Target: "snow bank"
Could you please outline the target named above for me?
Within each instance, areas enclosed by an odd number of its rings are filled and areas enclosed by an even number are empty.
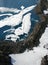
[[[12,59],[12,64],[15,65],[40,65],[41,63],[42,57],[43,57],[47,54],[47,50],[43,48],[38,47],[36,48],[32,51],[27,51],[29,52],[25,51],[24,53],[20,54],[14,54],[10,55]],[[14,61],[15,61],[15,62],[14,63]]]
[[[4,14],[0,14],[0,17],[6,15],[12,16],[11,15],[13,14],[10,13],[6,14],[8,13]]]
[[[44,56],[47,55],[48,55],[48,51],[45,47],[44,49],[44,44],[45,46],[48,42],[48,26],[45,30],[45,31],[41,37],[40,39],[40,43],[38,47],[34,47],[33,50],[28,50],[30,51],[26,50],[24,53],[18,54],[12,54],[9,56],[13,59],[11,60],[13,65],[41,65],[41,61]]]

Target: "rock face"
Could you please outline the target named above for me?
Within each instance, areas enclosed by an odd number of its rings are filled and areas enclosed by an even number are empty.
[[[48,65],[48,55],[47,55],[42,59],[41,64],[42,65]]]
[[[36,10],[37,14],[43,14],[43,10],[47,10],[48,6],[48,1],[46,0],[40,0],[40,4],[38,4],[38,7],[37,5]]]
[[[12,65],[11,60],[11,58],[7,55],[1,54],[0,52],[0,65]]]
[[[43,0],[40,1],[41,3],[40,2],[41,8],[42,13],[44,9],[45,11],[48,7],[48,3],[47,0],[41,1]]]
[[[47,26],[48,22],[48,15],[44,15],[43,10],[47,8],[48,7],[47,2],[48,4],[47,0],[42,1],[44,0],[39,1],[42,3],[38,4],[36,8],[35,9],[40,18],[40,22],[36,24],[34,28],[32,33],[28,36],[29,37],[25,39],[25,40],[14,43],[15,42],[11,42],[7,41],[9,42],[5,41],[0,41],[0,62],[1,60],[0,65],[13,65],[11,63],[11,59],[8,55],[12,53],[21,53],[25,51],[27,49],[25,48],[32,49],[34,48],[32,47],[38,46],[39,42],[39,38],[40,38],[44,31]],[[42,63],[41,65],[43,65]],[[48,65],[47,63],[46,65]],[[44,63],[44,62],[43,61],[43,63]]]

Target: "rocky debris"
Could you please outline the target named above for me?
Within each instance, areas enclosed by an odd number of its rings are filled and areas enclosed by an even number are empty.
[[[5,55],[1,53],[0,54],[0,65],[12,65],[11,61],[11,57],[7,56],[9,55]]]
[[[42,65],[48,65],[48,55],[47,55],[42,59],[41,64]]]

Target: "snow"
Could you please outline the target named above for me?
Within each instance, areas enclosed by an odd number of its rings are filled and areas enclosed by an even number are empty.
[[[11,34],[6,36],[6,40],[7,38],[11,37],[12,42],[14,40],[14,42],[17,40],[17,38],[19,38],[19,35],[23,35],[25,33],[28,34],[29,31],[31,26],[30,17],[31,16],[31,13],[26,14],[23,19],[23,21],[22,21],[22,26],[16,29],[15,30],[13,29],[12,33],[14,31],[14,34]],[[14,35],[14,34],[16,34]],[[8,30],[9,31],[9,30]],[[4,31],[5,32],[5,31]]]
[[[23,19],[22,26],[22,30],[25,31],[23,32],[27,34],[29,32],[31,25],[31,13],[29,13],[25,15]]]
[[[48,14],[48,9],[43,11],[45,13],[43,14]]]
[[[27,35],[29,31],[31,26],[31,15],[30,11],[34,9],[36,6],[37,5],[34,5],[30,6],[21,10],[20,11],[18,14],[12,15],[9,17],[3,18],[5,19],[0,20],[0,28],[1,28],[7,25],[7,26],[11,26],[11,29],[6,30],[2,33],[4,33],[8,31],[9,32],[13,32],[15,34],[12,34],[6,35],[5,40],[11,40],[15,42],[16,42],[17,38],[19,38],[19,35],[26,33]],[[17,9],[13,10],[13,8],[11,9],[7,8],[2,8],[4,7],[1,8],[0,6],[0,11],[4,10],[2,11],[5,12],[5,10],[6,9],[6,11],[14,11]],[[16,26],[20,24],[21,22],[22,24],[22,26],[17,28],[16,30],[14,27],[15,26]],[[4,15],[6,14],[2,14]],[[23,6],[22,5],[22,7],[23,7]],[[12,39],[9,39],[10,38]]]
[[[45,31],[41,37],[39,41],[40,41],[40,43],[38,47],[34,47],[33,50],[29,50],[25,49],[27,50],[23,53],[17,54],[13,54],[9,55],[12,59],[11,60],[12,64],[15,65],[41,65],[41,61],[44,56],[48,55],[48,53],[47,46],[46,46],[48,42],[48,27],[46,27]],[[46,47],[44,49],[44,44]]]
[[[0,12],[3,12],[1,13],[6,12],[12,12],[16,13],[20,12],[20,10],[16,8],[17,9],[13,8],[9,8],[5,7],[0,7]]]
[[[37,47],[39,48],[36,48],[32,51],[27,52],[26,50],[24,53],[20,54],[14,54],[10,55],[12,59],[12,63],[14,65],[40,65],[41,63],[42,58],[41,60],[41,58],[45,56],[47,54],[47,50],[43,48]],[[15,61],[14,63],[13,61],[14,59]]]
[[[24,13],[25,14],[33,9],[35,9],[33,8],[37,6],[35,5],[28,7],[20,11],[20,13],[13,15],[4,19],[0,21],[0,28],[6,25],[10,26],[14,26],[19,25],[22,21]]]
[[[10,35],[6,35],[6,40],[11,40],[15,42],[16,42],[17,38],[19,38],[19,36],[17,36],[14,34],[8,34]],[[12,37],[11,38],[11,39],[8,38]]]
[[[21,23],[22,17],[21,13],[18,13],[20,14],[9,16],[11,17],[6,17],[6,18],[0,21],[0,28],[6,25],[14,27],[13,26],[19,25],[17,24]]]
[[[21,6],[22,11],[25,7],[23,6]]]
[[[40,39],[40,44],[41,42],[40,46],[42,46],[42,47],[47,44],[48,44],[48,28],[47,26],[45,32]]]
[[[11,15],[13,14],[10,13],[6,14],[8,13],[4,14],[0,14],[0,17],[6,15],[12,16]]]

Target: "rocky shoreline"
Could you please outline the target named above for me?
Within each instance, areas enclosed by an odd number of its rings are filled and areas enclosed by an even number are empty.
[[[47,27],[48,21],[48,15],[45,15],[43,12],[43,10],[48,8],[48,5],[45,3],[48,3],[47,0],[43,0],[45,1],[41,0],[40,2],[41,3],[37,5],[35,9],[36,13],[38,14],[40,18],[40,22],[37,23],[34,28],[32,33],[28,36],[29,37],[25,39],[25,40],[14,43],[15,42],[11,42],[7,41],[9,42],[5,41],[0,41],[0,62],[1,60],[0,65],[13,65],[11,63],[11,58],[7,55],[14,53],[14,54],[19,53],[21,53],[25,51],[27,47],[29,50],[33,49],[33,47],[38,46],[40,42],[39,41],[39,40],[41,36],[44,32],[46,27]],[[40,64],[42,65],[46,65],[45,62],[44,64]],[[5,58],[5,62],[4,60]],[[44,9],[44,7],[45,7],[45,8]],[[46,58],[45,57],[45,59],[46,59]],[[6,62],[6,60],[7,60],[7,61]],[[3,63],[4,64],[2,64],[2,63]],[[8,64],[6,64],[6,63],[7,63]],[[48,65],[48,64],[47,63],[47,65]]]

